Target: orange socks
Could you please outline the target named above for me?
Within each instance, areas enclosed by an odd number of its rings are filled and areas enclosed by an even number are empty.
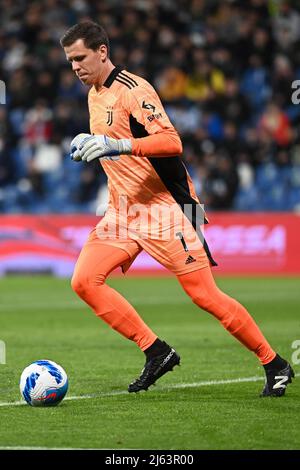
[[[117,267],[121,266],[129,260],[127,252],[119,248],[99,243],[86,243],[78,259],[72,280],[72,286],[75,292],[109,325],[123,336],[133,341],[144,351],[153,344],[157,337],[143,321],[136,311],[123,296],[105,283],[107,275]],[[189,273],[178,276],[179,281],[185,291],[198,306],[215,316],[227,330],[231,334],[250,350],[254,352],[263,365],[269,363],[276,355],[253,319],[244,307],[238,302],[224,293],[216,286],[210,267],[208,267]]]
[[[98,243],[96,251],[94,246],[87,244],[83,249],[78,259],[72,280],[72,288],[95,312],[97,316],[101,317],[109,326],[125,337],[135,342],[143,351],[153,344],[157,337],[147,325],[143,321],[136,311],[122,295],[106,284],[104,282],[109,272],[129,260],[129,255],[122,249]]]
[[[157,337],[143,321],[134,308],[129,303],[126,299],[115,290],[106,284],[92,287],[87,285],[84,291],[80,291],[80,297],[86,301],[93,309],[97,316],[101,317],[109,326],[127,338],[135,342],[143,351],[153,344]]]
[[[200,307],[215,316],[227,330],[231,334],[250,350],[254,352],[263,365],[269,363],[276,355],[257,325],[246,309],[237,301],[221,291],[216,285],[210,267],[209,267],[189,273],[178,276],[178,279],[186,293],[190,296],[193,302]]]

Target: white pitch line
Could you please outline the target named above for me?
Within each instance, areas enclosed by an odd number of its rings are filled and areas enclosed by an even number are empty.
[[[196,388],[206,386],[214,386],[232,384],[236,383],[240,383],[255,382],[264,380],[264,377],[260,376],[255,376],[251,377],[248,377],[232,379],[214,380],[189,383],[182,383],[164,386],[159,386],[156,391],[166,391],[182,389],[191,388]],[[123,395],[131,395],[125,390],[121,390],[117,391],[105,392],[97,394],[91,394],[76,396],[67,396],[63,401],[68,401],[88,399],[99,398],[111,397]],[[26,405],[25,401],[16,401],[14,402],[0,402],[0,407],[4,407],[19,406]],[[299,377],[300,373],[296,373],[294,377]],[[131,394],[134,396],[136,394]]]

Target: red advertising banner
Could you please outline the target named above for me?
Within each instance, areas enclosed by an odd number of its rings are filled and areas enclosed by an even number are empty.
[[[284,213],[276,213],[272,214],[260,213],[247,214],[243,213],[211,213],[210,218],[210,223],[205,230],[205,236],[219,266],[215,271],[216,273],[237,274],[300,274],[300,251],[299,247],[300,237],[300,216]]]
[[[300,274],[300,252],[299,248],[300,228],[300,217],[296,215],[283,213],[267,214],[259,213],[255,214],[233,213],[211,213],[210,218],[210,224],[205,227],[205,236],[214,258],[218,263],[218,267],[214,268],[215,274]],[[40,216],[30,215],[4,215],[0,217],[0,276],[8,273],[25,272],[39,272],[52,273],[53,275],[70,277],[80,250],[90,231],[100,219],[96,216],[84,215],[49,215]],[[137,258],[130,269],[129,273],[164,274],[169,273],[143,251]]]

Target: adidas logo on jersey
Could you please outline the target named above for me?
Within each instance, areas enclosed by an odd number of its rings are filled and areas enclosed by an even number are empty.
[[[185,264],[189,264],[196,261],[195,257],[194,259],[191,255],[189,255],[185,262]]]

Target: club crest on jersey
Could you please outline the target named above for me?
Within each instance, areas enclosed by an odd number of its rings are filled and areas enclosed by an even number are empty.
[[[112,109],[108,110],[107,111],[107,120],[106,122],[108,126],[111,126],[113,122],[113,113]]]

